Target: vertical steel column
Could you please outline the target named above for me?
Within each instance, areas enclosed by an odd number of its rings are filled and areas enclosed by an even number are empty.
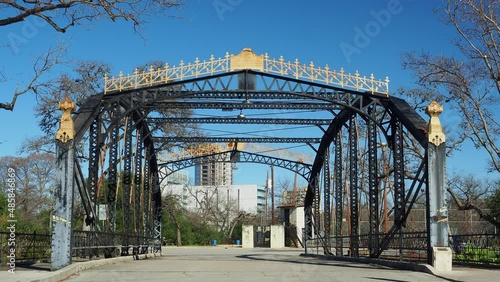
[[[430,117],[428,132],[428,144],[426,152],[427,166],[427,212],[428,254],[428,263],[433,265],[433,247],[448,247],[448,210],[447,210],[449,198],[446,189],[446,137],[443,130],[438,116],[443,111],[443,107],[434,101],[427,107],[426,112]]]
[[[368,171],[369,205],[369,247],[370,257],[376,257],[379,246],[379,196],[377,175],[378,171],[377,152],[377,126],[376,122],[370,119],[367,119],[368,147]],[[370,112],[372,112],[374,108],[370,108]]]
[[[343,199],[344,187],[343,183],[342,150],[342,139],[340,131],[339,134],[335,137],[334,142],[335,157],[334,161],[335,179],[335,198],[336,220],[336,228],[335,232],[336,240],[336,256],[343,256],[343,239],[341,238],[342,234],[343,212]]]
[[[92,202],[90,204],[94,215],[97,215],[97,207],[98,201],[97,197],[99,176],[99,167],[100,145],[100,114],[94,120],[90,126],[89,133],[89,162],[88,166],[89,171],[88,176],[88,185],[90,193],[90,198]],[[97,218],[86,218],[86,225],[92,225],[92,229],[94,230],[97,224]]]
[[[351,232],[350,236],[351,246],[351,257],[359,257],[359,235],[358,224],[359,220],[358,197],[358,143],[357,130],[356,115],[355,115],[349,119],[349,167],[350,171],[349,175],[350,195],[351,221]]]
[[[123,203],[122,201],[123,209],[123,226],[122,235],[123,233],[122,242],[122,248],[121,255],[124,256],[129,255],[129,237],[131,233],[130,228],[131,214],[130,199],[132,176],[132,137],[133,133],[132,126],[132,121],[129,117],[125,124],[124,143],[124,160],[122,185],[123,193]]]
[[[308,242],[312,237],[312,206],[307,206],[304,208],[304,212],[305,224],[303,234],[303,242],[306,255],[308,252]],[[311,187],[308,188],[311,189]]]
[[[320,223],[321,219],[320,218],[320,214],[321,196],[319,178],[320,180],[320,174],[319,172],[317,176],[315,179],[314,186],[315,192],[315,196],[313,204],[314,212],[314,231],[316,235],[316,238],[319,239],[320,237],[321,224]]]
[[[402,228],[405,224],[403,220],[405,212],[405,205],[406,207],[405,198],[404,171],[403,138],[403,130],[401,122],[397,119],[394,116],[391,121],[392,131],[393,136],[392,137],[393,154],[394,172],[394,218],[395,224],[398,228]]]
[[[394,175],[394,219],[396,230],[399,230],[399,255],[401,262],[403,259],[403,236],[402,231],[404,226],[406,225],[405,220],[405,212],[406,208],[404,176],[404,165],[403,144],[404,140],[403,135],[403,126],[399,119],[392,117],[391,123],[393,136],[392,135],[393,151]]]
[[[152,182],[152,193],[153,219],[153,224],[154,232],[153,236],[155,240],[155,244],[154,249],[155,252],[161,253],[162,225],[162,211],[161,194],[160,183],[159,179],[158,168],[156,164],[156,157],[152,155],[150,166]]]
[[[330,147],[325,152],[323,165],[324,187],[323,191],[324,195],[324,230],[325,246],[327,254],[331,254],[331,245],[330,241],[331,241],[330,237],[331,233],[331,191],[330,184],[331,186],[330,175]]]
[[[54,192],[54,209],[52,219],[51,266],[51,270],[57,270],[71,264],[72,258],[71,254],[72,242],[72,227],[71,229],[73,210],[74,180],[74,169],[75,165],[74,150],[74,143],[72,140],[66,143],[56,140],[56,188]]]
[[[118,181],[117,176],[118,151],[118,139],[120,126],[118,122],[111,126],[113,126],[111,129],[109,139],[110,144],[109,151],[108,177],[107,192],[107,202],[109,219],[108,232],[114,233],[116,230],[116,197],[117,185]]]
[[[142,137],[138,128],[136,131],[136,147],[134,169],[134,196],[135,208],[134,206],[135,214],[135,233],[137,236],[137,243],[136,241],[137,246],[141,244],[139,241],[139,237],[141,234],[141,224],[140,224],[143,211],[141,208],[141,197],[142,175],[142,158],[143,146]]]
[[[150,162],[151,156],[150,147],[146,147],[145,153],[144,170],[144,186],[143,191],[144,189],[143,198],[143,219],[144,237],[150,237],[152,233],[152,222],[150,222],[151,202],[151,198],[150,193],[151,189]]]

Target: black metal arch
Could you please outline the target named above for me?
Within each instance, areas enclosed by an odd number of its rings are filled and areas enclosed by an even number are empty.
[[[228,151],[221,152],[200,156],[177,160],[158,164],[158,168],[166,168],[166,172],[162,176],[162,180],[174,172],[202,163],[217,162],[228,162],[251,163],[257,163],[276,166],[274,167],[280,167],[295,172],[302,177],[307,180],[309,177],[312,165],[301,162],[293,161],[275,157],[249,152],[238,150],[230,150]]]
[[[305,199],[306,237],[311,238],[314,232],[324,248],[325,254],[331,254],[329,239],[321,236],[319,209],[320,197],[319,178],[321,171],[324,171],[325,197],[329,197],[330,193],[329,170],[329,160],[330,146],[338,137],[339,133],[344,126],[348,129],[349,150],[348,154],[349,162],[349,174],[344,177],[349,180],[351,226],[350,246],[351,256],[359,256],[358,211],[358,174],[357,137],[354,131],[354,119],[358,114],[367,122],[369,171],[368,176],[370,215],[370,232],[368,248],[372,257],[379,257],[397,232],[401,230],[426,177],[425,175],[421,176],[422,181],[418,184],[414,181],[409,192],[405,191],[404,183],[403,150],[403,126],[410,133],[425,150],[428,146],[426,131],[427,124],[404,100],[393,97],[382,100],[384,112],[377,112],[373,104],[369,106],[367,113],[362,115],[350,108],[345,108],[339,112],[326,130],[320,142],[315,159],[313,163]],[[394,153],[394,219],[395,223],[388,234],[379,243],[376,233],[378,233],[378,222],[377,161],[376,157],[377,145],[377,127],[379,127],[385,136],[390,148]],[[335,183],[335,198],[337,202],[337,224],[342,215],[342,198],[343,183],[341,179]],[[338,178],[342,178],[342,169],[336,166],[342,166],[341,159],[341,153],[338,149],[339,143],[335,142],[335,169]],[[330,234],[330,213],[325,211],[324,219],[325,223],[324,234]],[[342,241],[337,239],[337,256],[342,248]],[[422,172],[423,162],[417,174],[418,176]],[[330,203],[325,198],[325,206],[329,207]],[[339,227],[335,228],[339,233]]]
[[[388,96],[381,94],[375,94],[344,89],[328,85],[265,73],[253,70],[240,70],[225,73],[162,84],[131,90],[126,90],[122,92],[110,92],[103,96],[103,99],[109,101],[125,99],[130,106],[121,114],[126,115],[135,110],[164,102],[166,107],[170,102],[175,103],[180,99],[231,99],[270,100],[274,102],[281,100],[316,100],[328,104],[336,105],[340,108],[348,108],[365,115],[368,107],[373,104],[377,104],[382,107],[382,100],[386,100]],[[260,82],[264,86],[264,90],[255,90],[248,88],[236,88],[232,85],[242,81],[253,81],[249,84],[255,85],[255,78],[260,78]],[[245,108],[258,108],[259,105],[246,104]]]
[[[323,181],[324,208],[330,210],[330,196],[334,195],[337,218],[342,217],[342,190],[345,180],[351,188],[348,196],[352,207],[351,216],[358,217],[358,171],[359,161],[356,155],[358,138],[354,129],[358,116],[366,123],[368,146],[368,173],[370,220],[369,250],[371,256],[377,257],[404,225],[409,210],[427,177],[424,163],[417,174],[423,181],[412,185],[409,190],[405,190],[403,146],[405,129],[425,149],[427,149],[427,124],[404,100],[384,95],[345,89],[330,85],[251,70],[237,70],[224,73],[153,85],[140,88],[95,95],[88,98],[74,118],[77,143],[88,131],[90,138],[89,184],[85,186],[80,170],[77,182],[84,196],[88,217],[94,217],[99,167],[99,155],[104,150],[108,150],[108,189],[113,193],[119,177],[117,169],[119,139],[124,141],[124,173],[126,177],[127,198],[136,197],[134,210],[139,210],[139,200],[149,201],[143,205],[152,205],[151,213],[143,211],[142,218],[144,222],[154,222],[141,232],[152,235],[159,241],[161,237],[161,199],[160,182],[170,173],[204,162],[247,162],[267,164],[283,168],[297,173],[309,181],[305,199],[306,236],[311,237],[313,230],[322,242],[325,252],[330,254],[330,211],[324,213],[324,229],[320,228],[321,215],[319,211],[321,190],[319,182]],[[190,122],[186,119],[157,117],[149,114],[166,107],[181,109],[310,109],[328,111],[334,115],[334,119],[282,119],[272,118],[243,120],[231,118],[220,119],[208,118],[192,119],[192,123],[255,124],[310,124],[320,126],[324,133],[321,139],[308,136],[261,138],[235,137],[241,141],[252,142],[282,142],[319,143],[313,165],[248,152],[235,150],[162,163],[158,163],[156,153],[165,143],[178,141],[195,142],[227,142],[236,139],[221,137],[182,137],[154,136],[156,123],[169,123]],[[377,227],[378,192],[375,188],[377,184],[377,138],[379,131],[383,134],[393,153],[394,169],[394,226],[383,240],[374,240]],[[352,223],[351,256],[358,256],[360,245],[357,222]],[[346,155],[338,148],[343,143],[338,133],[347,130],[348,141]],[[139,216],[135,216],[134,226],[126,223],[125,231],[140,230]],[[349,166],[345,174],[342,168],[343,157],[348,160]],[[337,249],[336,254],[341,256],[342,240],[335,243]],[[133,141],[131,131],[135,131],[136,149],[132,148]],[[109,205],[115,204],[116,200],[110,195],[107,200]],[[330,150],[333,146],[334,162],[330,162]],[[130,206],[123,213],[130,217]],[[114,231],[114,226],[109,226],[110,231]],[[336,179],[331,179],[331,171]],[[223,99],[228,101],[214,102]],[[321,125],[329,125],[326,129]],[[335,230],[339,230],[338,223]]]

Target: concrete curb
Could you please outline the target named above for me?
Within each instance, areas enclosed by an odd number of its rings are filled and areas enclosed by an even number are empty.
[[[327,260],[332,260],[363,263],[374,264],[384,266],[397,269],[406,270],[417,271],[427,273],[435,276],[439,278],[445,279],[451,281],[459,281],[444,276],[442,272],[438,272],[431,266],[427,264],[393,261],[377,259],[365,258],[342,257],[322,255],[312,254],[304,254],[304,253],[299,256],[312,257]]]
[[[84,270],[98,267],[106,265],[135,260],[145,259],[154,257],[161,256],[161,254],[150,253],[148,254],[143,254],[135,256],[128,256],[96,260],[81,262],[74,263],[59,270],[52,272],[45,277],[37,279],[31,280],[31,282],[58,282],[63,280],[67,278]]]

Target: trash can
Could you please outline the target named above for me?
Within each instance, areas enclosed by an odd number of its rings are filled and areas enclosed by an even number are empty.
[[[217,246],[217,240],[213,240],[212,243],[213,246]]]
[[[236,240],[236,245],[239,246],[240,244],[240,240]]]

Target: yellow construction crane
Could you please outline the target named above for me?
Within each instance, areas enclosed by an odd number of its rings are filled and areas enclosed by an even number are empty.
[[[234,150],[245,151],[283,159],[300,162],[312,163],[313,158],[313,154],[307,154],[303,152],[293,151],[283,148],[269,146],[262,144],[246,144],[238,142],[229,142],[224,146],[220,144],[210,143],[205,143],[194,146],[188,148],[165,153],[160,158],[161,160],[166,161],[180,160],[183,159],[207,155],[221,152]]]

